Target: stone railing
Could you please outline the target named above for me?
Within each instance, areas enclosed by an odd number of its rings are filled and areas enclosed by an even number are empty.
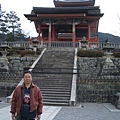
[[[70,42],[64,41],[66,42],[62,41],[63,42],[59,41],[55,41],[49,42],[43,41],[38,43],[38,47],[75,47],[79,48],[80,47],[80,43],[78,42]],[[6,44],[10,47],[17,47],[32,48],[32,46],[33,48],[32,43],[26,42],[7,42],[4,44]],[[88,49],[93,49],[97,48],[102,49],[105,45],[106,47],[106,43],[104,42],[98,42],[100,43],[94,42],[88,42]],[[120,49],[120,43],[110,43],[110,46],[115,48],[116,49]],[[0,43],[0,46],[3,44],[5,43]]]

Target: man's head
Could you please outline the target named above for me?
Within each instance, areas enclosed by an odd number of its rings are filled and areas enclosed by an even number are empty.
[[[32,75],[31,71],[25,71],[23,74],[23,78],[25,85],[30,84],[31,84],[32,80]]]

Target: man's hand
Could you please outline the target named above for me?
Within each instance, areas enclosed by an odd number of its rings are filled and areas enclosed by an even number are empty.
[[[15,120],[15,114],[12,114],[12,120]]]
[[[37,120],[40,120],[41,115],[37,115]]]

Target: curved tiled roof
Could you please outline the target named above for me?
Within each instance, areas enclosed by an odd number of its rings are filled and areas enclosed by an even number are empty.
[[[71,7],[73,8],[69,7],[63,7],[49,8],[35,7],[33,7],[33,9],[34,13],[39,14],[53,14],[51,13],[55,14],[59,14],[64,13],[62,14],[67,13],[79,13],[82,12],[80,13],[84,12],[88,12],[89,10],[93,10],[93,13],[96,12],[95,10],[97,10],[98,15],[99,13],[100,15],[99,6],[94,6],[96,7],[90,6],[86,6],[88,7]]]
[[[95,4],[95,0],[54,0],[54,3],[55,7],[67,7],[80,6],[93,6]]]
[[[95,1],[93,0],[55,0],[53,1],[57,1],[68,2],[82,2],[91,1]]]
[[[56,2],[95,2],[95,0],[53,0]]]

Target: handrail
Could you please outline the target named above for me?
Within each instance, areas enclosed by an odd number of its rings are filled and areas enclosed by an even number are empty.
[[[70,101],[70,105],[73,105],[73,107],[76,103],[76,84],[78,71],[77,68],[77,47],[75,50],[74,60],[74,64],[73,73],[77,73],[75,74],[73,74],[72,80],[71,93]]]

